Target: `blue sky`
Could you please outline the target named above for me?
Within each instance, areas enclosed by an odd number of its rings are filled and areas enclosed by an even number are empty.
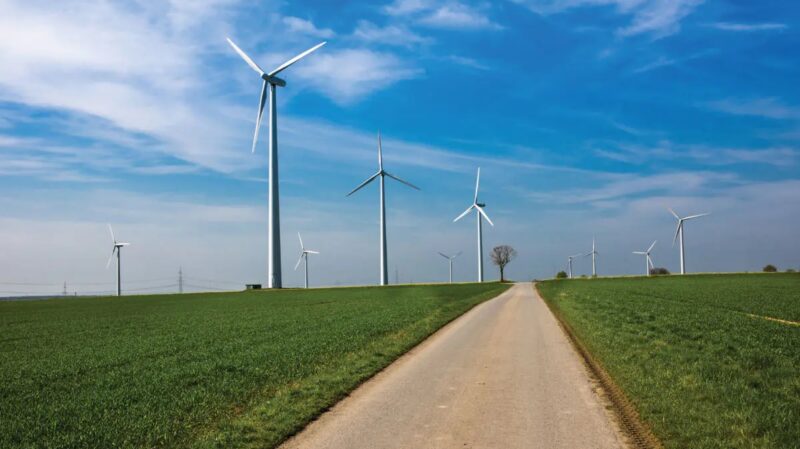
[[[687,226],[687,264],[690,271],[757,270],[766,263],[798,268],[800,101],[799,6],[777,1],[627,0],[525,0],[475,3],[431,0],[371,2],[245,2],[226,0],[152,2],[6,1],[0,5],[0,253],[1,291],[47,291],[64,281],[79,291],[110,289],[115,274],[104,267],[110,244],[104,224],[111,221],[120,237],[134,244],[124,253],[124,277],[143,290],[173,283],[179,266],[200,285],[221,287],[264,281],[266,269],[266,139],[252,155],[249,149],[260,86],[258,78],[225,43],[228,35],[266,68],[326,39],[326,46],[283,73],[289,84],[278,93],[284,284],[300,285],[301,273],[291,271],[298,252],[297,231],[321,255],[312,258],[311,284],[374,283],[377,279],[377,188],[368,188],[349,198],[343,195],[375,171],[375,134],[382,130],[387,168],[423,188],[419,193],[394,182],[388,184],[390,272],[404,281],[444,280],[448,267],[435,251],[465,252],[455,263],[456,280],[475,278],[474,222],[451,222],[469,204],[476,168],[483,167],[482,197],[496,226],[485,230],[486,246],[509,243],[520,253],[507,272],[517,279],[549,276],[566,265],[566,255],[589,251],[593,234],[598,240],[600,274],[638,273],[643,263],[630,251],[645,249],[656,238],[655,263],[677,271],[677,249],[670,247],[674,225],[668,206],[683,214],[713,212]],[[584,258],[575,268],[585,273],[591,265]]]

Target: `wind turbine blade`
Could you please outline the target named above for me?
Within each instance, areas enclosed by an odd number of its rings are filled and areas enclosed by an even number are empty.
[[[651,252],[655,245],[657,241],[658,240],[654,240],[654,241],[650,246],[647,251],[648,255]]]
[[[112,240],[112,242],[116,243],[116,242],[112,227],[109,222],[108,227]]]
[[[418,187],[398,177],[387,172],[384,172],[387,176],[400,182],[407,185],[408,186],[417,190],[421,190]]]
[[[383,171],[382,155],[382,151],[381,134],[379,130],[378,132],[378,155],[379,171]]]
[[[631,252],[634,254],[641,255],[645,255],[647,254],[646,252],[636,251]]]
[[[276,75],[298,61],[309,54],[326,44],[326,42],[321,42],[321,43],[303,52],[289,60],[285,62],[280,66],[269,73],[270,78],[271,77]]]
[[[351,195],[365,186],[375,179],[375,178],[381,174],[381,172],[378,172],[370,177],[346,195],[346,196],[350,196]]]
[[[311,250],[305,250],[306,253],[313,254],[321,254],[317,251]]]
[[[115,246],[120,247],[124,246],[128,246],[131,244],[129,243],[117,242]]]
[[[670,213],[677,219],[679,220],[681,219],[677,213],[673,210],[671,208],[667,208]]]
[[[480,172],[480,167],[478,167],[477,171],[476,184],[474,198],[474,203],[477,203],[479,190]]]
[[[654,264],[653,264],[652,260],[648,254],[647,256],[647,261],[649,265],[650,269],[652,269],[654,268]]]
[[[303,243],[300,233],[298,231],[298,236],[302,251],[303,250],[305,249]]]
[[[674,248],[675,243],[680,232],[682,227],[683,221],[679,219],[678,224],[676,230],[676,232],[673,239],[672,245]]]
[[[253,142],[251,152],[254,153],[256,146],[261,124],[263,116],[263,110],[265,106],[266,101],[267,89],[267,81],[265,80],[262,85],[262,89],[259,103],[259,107],[257,115],[257,119],[255,128]]]
[[[265,72],[261,68],[243,51],[229,38],[226,38],[228,42],[233,48],[247,63],[251,68],[263,76]]]
[[[470,212],[475,207],[474,203],[473,205],[469,206],[465,211],[452,221],[455,222],[456,222],[462,218]]]
[[[438,254],[445,258],[449,260],[451,258],[446,255],[440,252],[438,252]]]
[[[491,226],[494,226],[492,221],[481,207],[476,205],[477,206],[475,206],[481,215],[488,221]]]
[[[106,270],[109,267],[115,253],[116,250],[117,252],[117,248],[115,245],[112,250],[112,252],[108,260],[106,266]]]
[[[699,214],[688,216],[683,219],[684,221],[687,220],[701,217],[706,216],[711,214],[709,213],[701,213],[703,214]]]
[[[300,256],[294,268],[295,272],[296,271],[302,261],[304,252],[302,252],[301,251]]]
[[[462,254],[462,251],[460,251],[455,255],[452,257],[455,258]]]

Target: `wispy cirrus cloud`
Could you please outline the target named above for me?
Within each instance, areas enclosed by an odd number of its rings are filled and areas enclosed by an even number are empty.
[[[282,22],[287,26],[290,32],[297,33],[320,38],[331,38],[336,34],[332,29],[326,28],[318,28],[312,21],[292,16],[287,16],[282,18]]]
[[[382,27],[378,26],[373,23],[366,20],[360,20],[353,32],[353,37],[360,41],[369,44],[378,44],[405,47],[411,47],[430,43],[434,40],[421,35],[402,25],[389,25]]]
[[[499,30],[504,28],[489,17],[487,6],[476,7],[469,4],[457,1],[417,0],[396,0],[383,9],[386,14],[397,17],[411,17],[417,24],[432,28],[455,30]]]
[[[784,30],[788,28],[788,25],[781,23],[743,23],[721,22],[716,22],[708,25],[712,28],[725,31],[742,32],[769,31],[773,31]]]
[[[775,97],[765,97],[761,98],[751,98],[747,99],[737,98],[728,98],[705,103],[705,107],[721,112],[734,115],[753,116],[775,119],[800,119],[800,107],[785,104],[779,99]]]
[[[527,7],[537,14],[544,15],[557,14],[573,8],[586,7],[609,6],[615,8],[618,14],[631,17],[630,23],[616,30],[617,35],[624,37],[642,34],[648,34],[656,38],[661,38],[677,33],[680,29],[680,22],[693,12],[705,0],[513,0]]]
[[[794,167],[800,159],[800,149],[788,146],[773,146],[761,148],[727,147],[693,144],[678,144],[665,140],[652,145],[617,143],[595,149],[593,153],[603,158],[630,164],[642,164],[659,161],[670,161],[674,163],[687,162],[698,163],[710,166],[720,166],[740,164],[762,164],[776,167],[789,168]]]

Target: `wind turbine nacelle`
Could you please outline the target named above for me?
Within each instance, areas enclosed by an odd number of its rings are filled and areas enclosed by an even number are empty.
[[[486,204],[484,203],[476,203],[476,205],[482,208],[485,208],[486,206]]]
[[[286,85],[286,83],[283,79],[273,76],[271,76],[266,73],[262,75],[262,79],[274,85],[280,86],[282,87]]]

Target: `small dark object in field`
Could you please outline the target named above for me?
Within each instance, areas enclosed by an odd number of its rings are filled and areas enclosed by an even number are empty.
[[[668,269],[661,267],[653,267],[655,268],[651,268],[650,273],[652,275],[670,275],[670,273]]]

